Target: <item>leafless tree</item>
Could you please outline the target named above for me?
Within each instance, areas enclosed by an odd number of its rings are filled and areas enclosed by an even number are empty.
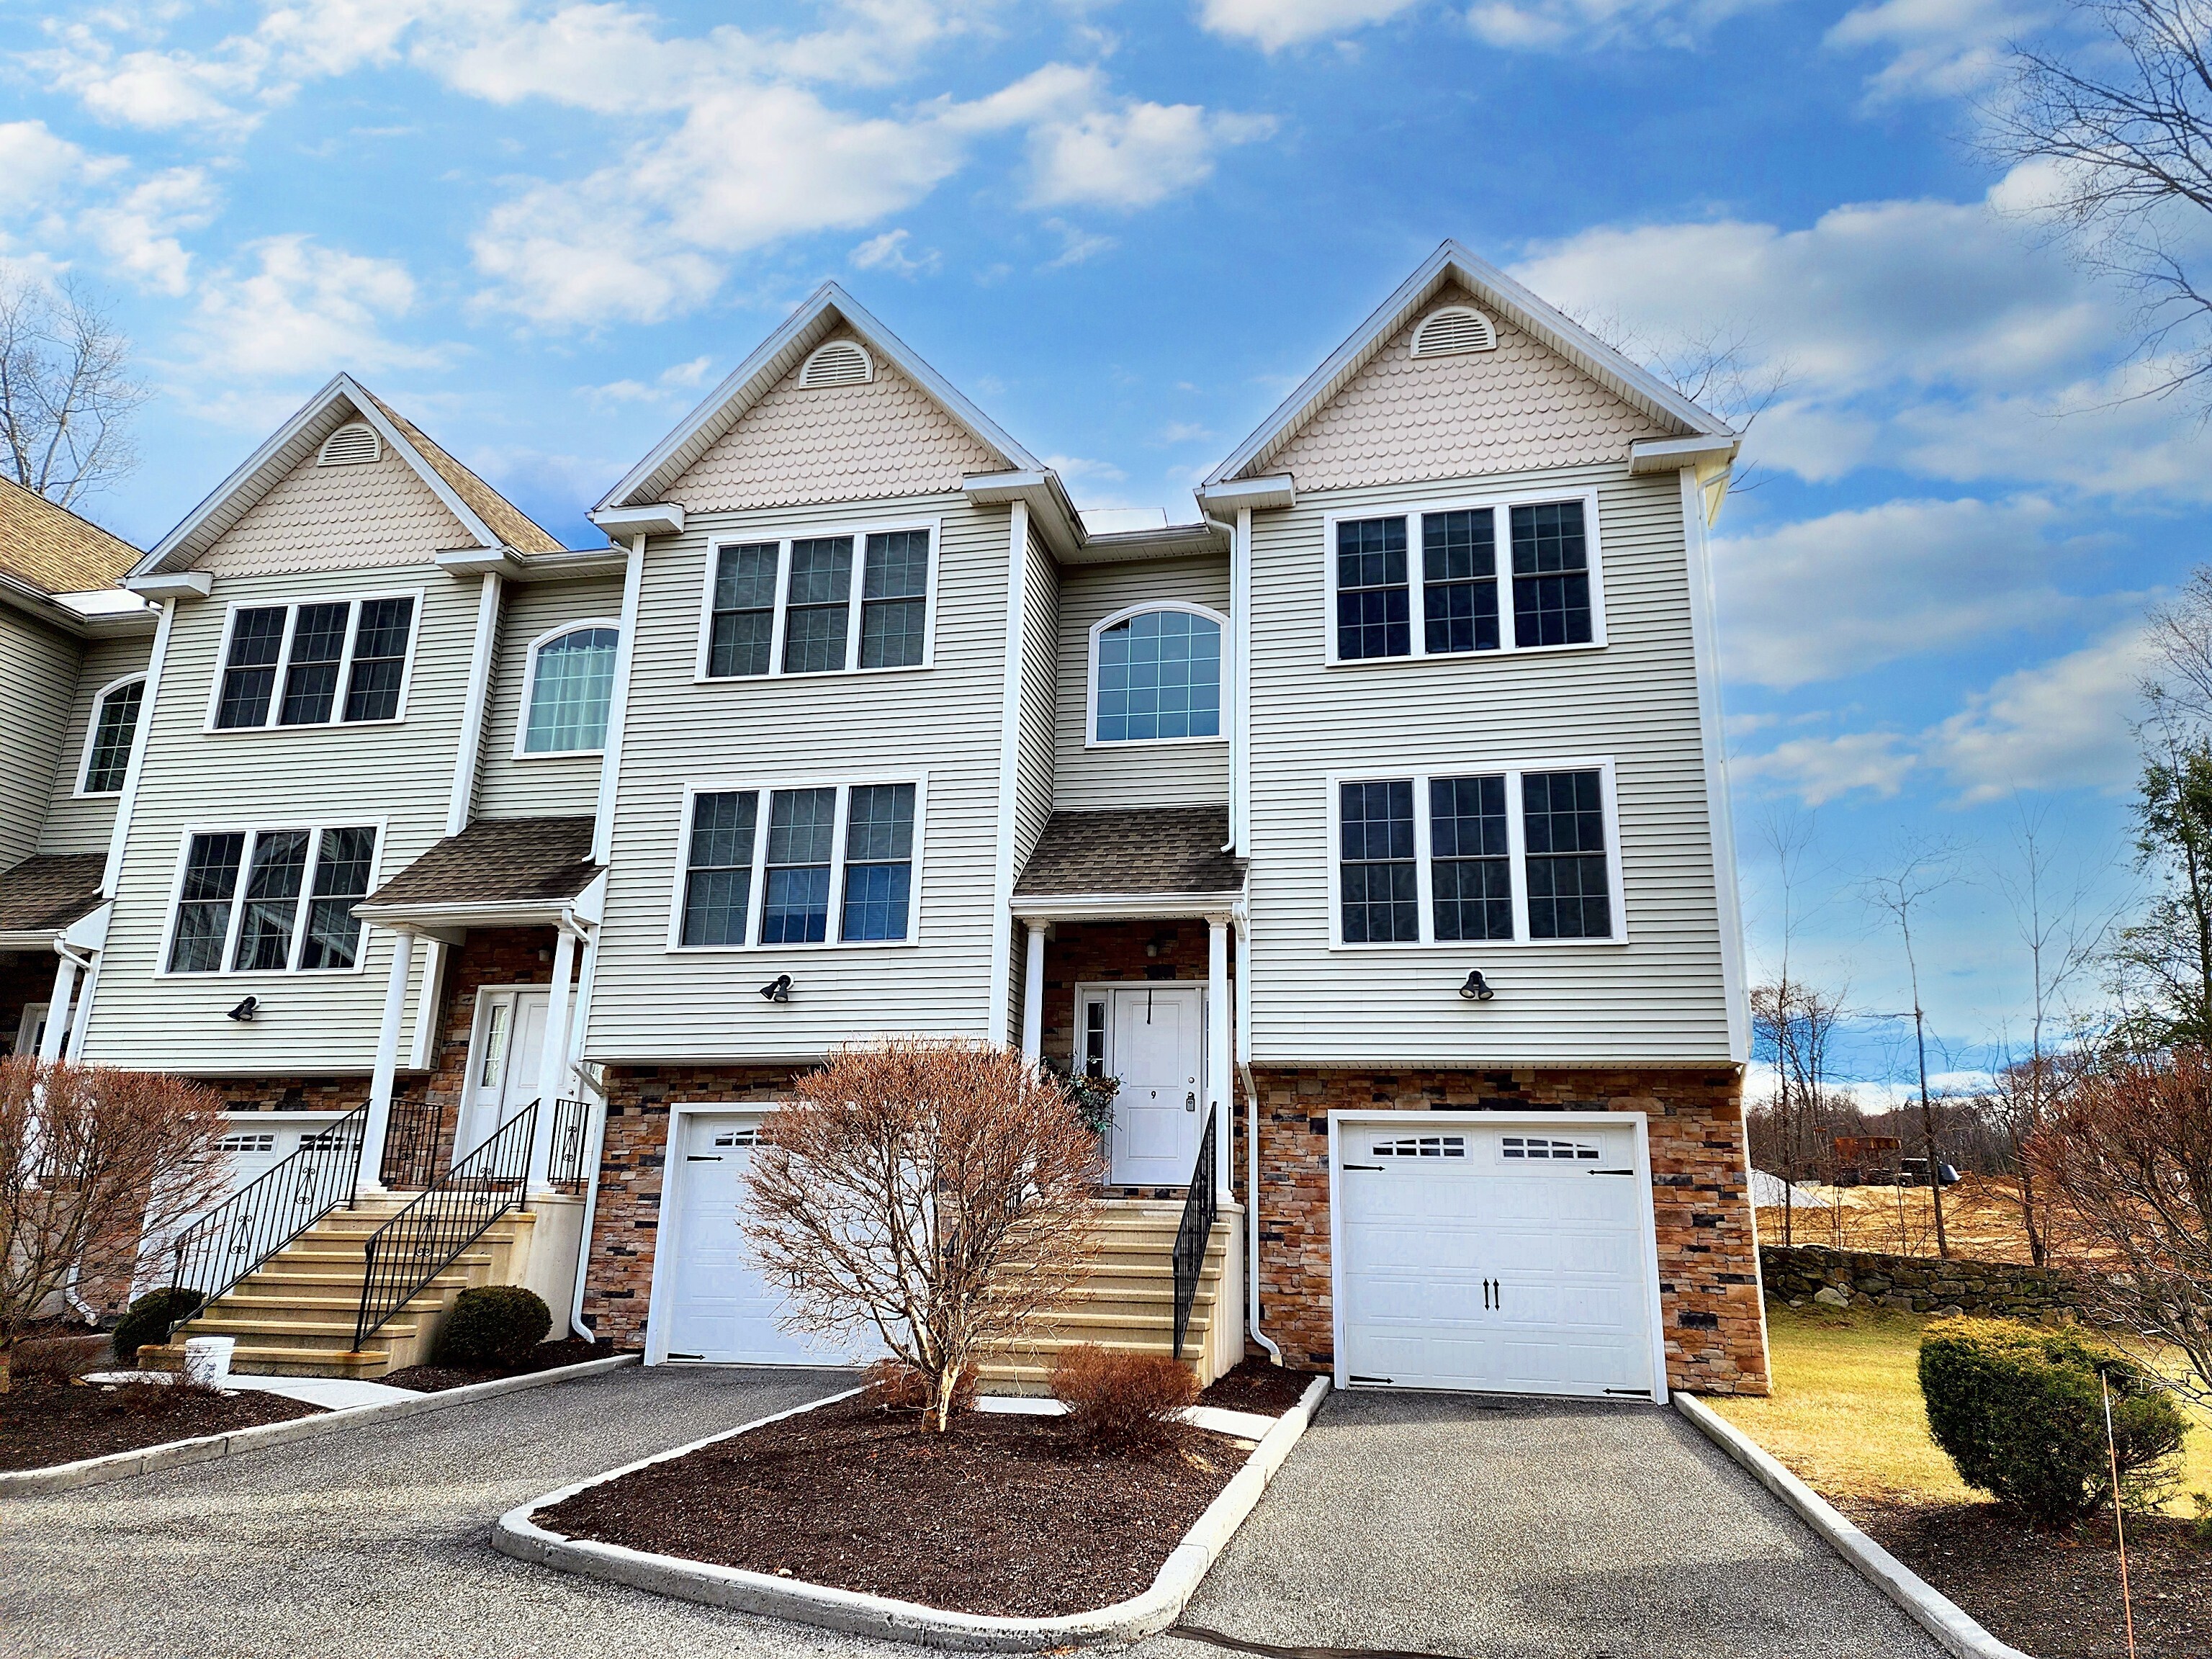
[[[1632,326],[1615,313],[1589,311],[1568,314],[1601,340],[1650,372],[1690,401],[1721,419],[1740,436],[1747,434],[1763,414],[1783,397],[1797,374],[1789,360],[1765,360],[1749,327],[1728,321],[1715,321],[1680,331],[1650,331]],[[1731,491],[1741,494],[1759,486],[1758,469],[1739,465],[1729,483]]]
[[[1910,1014],[1914,1030],[1923,1149],[1927,1168],[1938,1255],[1949,1256],[1943,1209],[1937,1115],[1929,1086],[1925,1021],[1913,927],[1923,904],[1937,892],[1958,880],[1958,848],[1944,842],[1917,840],[1904,843],[1887,870],[1868,878],[1864,887],[1870,902],[1897,927],[1905,957],[1912,1004]]]
[[[2166,720],[2185,726],[2196,736],[2212,736],[2212,564],[2197,565],[2175,598],[2148,611],[2149,638],[2161,661],[2163,672],[2142,689],[2155,706],[2162,706]]]
[[[2054,163],[2057,191],[2046,209],[2084,264],[2130,283],[2143,297],[2140,333],[2143,353],[2160,362],[2156,394],[2190,390],[2208,407],[2212,356],[2212,299],[2202,272],[2191,267],[2212,210],[2212,0],[2071,0],[2072,36],[2014,46],[2008,84],[1984,108],[1984,144],[2002,164]]]
[[[960,1376],[987,1346],[1021,1335],[1064,1304],[1090,1272],[1101,1146],[1054,1080],[1012,1051],[984,1045],[899,1038],[847,1048],[794,1086],[793,1098],[765,1120],[748,1180],[752,1203],[744,1229],[761,1266],[791,1286],[787,1328],[818,1334],[874,1334],[891,1353],[931,1384],[930,1420],[939,1432],[948,1428]]]
[[[121,480],[137,464],[128,434],[130,418],[149,395],[129,372],[130,343],[94,296],[71,279],[50,285],[21,273],[0,270],[0,465],[14,482],[65,507]]]
[[[13,1349],[33,1322],[56,1314],[69,1291],[89,1290],[112,1301],[128,1298],[145,1241],[167,1237],[220,1197],[228,1180],[227,1162],[216,1148],[224,1129],[219,1097],[175,1077],[38,1061],[28,1055],[0,1059],[0,1392],[8,1388]]]
[[[1755,1045],[1774,1067],[1776,1080],[1772,1097],[1753,1109],[1751,1124],[1755,1163],[1784,1180],[1784,1244],[1794,1243],[1795,1193],[1797,1182],[1820,1171],[1830,1135],[1836,1130],[1837,1102],[1826,1079],[1829,1044],[1845,1014],[1843,999],[1801,981],[1785,977],[1753,988],[1752,1006]]]
[[[2201,1403],[2212,1403],[2212,1054],[2191,1045],[2154,1058],[2120,1056],[2086,1068],[2055,1106],[2028,1151],[2039,1178],[2066,1212],[2069,1232],[2086,1246],[2083,1279],[2102,1322],[2158,1358],[2179,1353],[2192,1373],[2181,1384]]]

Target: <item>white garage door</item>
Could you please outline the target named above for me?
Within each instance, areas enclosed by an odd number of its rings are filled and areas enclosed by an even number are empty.
[[[1416,1119],[1339,1124],[1340,1251],[1335,1278],[1342,1333],[1339,1369],[1347,1382],[1503,1392],[1648,1395],[1654,1388],[1648,1263],[1653,1247],[1635,1161],[1634,1127],[1447,1126]]]
[[[738,1225],[746,1200],[744,1179],[759,1116],[756,1115],[686,1116],[676,1176],[678,1188],[665,1350],[667,1358],[765,1364],[842,1364],[855,1357],[830,1340],[788,1334],[777,1324],[785,1305],[781,1296],[757,1267]]]

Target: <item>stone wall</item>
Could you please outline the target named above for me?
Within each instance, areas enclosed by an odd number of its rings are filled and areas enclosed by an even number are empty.
[[[2026,1266],[1839,1250],[1826,1246],[1763,1246],[1759,1251],[1767,1297],[1792,1306],[1804,1306],[1825,1290],[1840,1292],[1850,1304],[1869,1303],[1885,1308],[1920,1312],[1954,1312],[2033,1319],[2071,1316],[2080,1302],[2080,1290],[2064,1273]]]
[[[1334,1338],[1328,1205],[1328,1115],[1331,1109],[1642,1111],[1648,1118],[1668,1381],[1671,1387],[1711,1394],[1765,1394],[1768,1370],[1753,1217],[1749,1202],[1739,1079],[1731,1073],[1667,1071],[1364,1072],[1255,1067],[1261,1122],[1260,1258],[1263,1328],[1294,1366],[1320,1371],[1334,1365]]]
[[[787,1092],[794,1073],[792,1067],[665,1066],[610,1068],[606,1079],[608,1106],[592,1241],[587,1262],[584,1320],[599,1338],[625,1347],[641,1345],[644,1339],[664,1186],[672,1106],[771,1103]]]
[[[277,1111],[350,1111],[367,1101],[371,1079],[366,1073],[349,1076],[285,1076],[193,1079],[197,1082],[214,1091],[223,1101],[224,1109],[234,1112]]]

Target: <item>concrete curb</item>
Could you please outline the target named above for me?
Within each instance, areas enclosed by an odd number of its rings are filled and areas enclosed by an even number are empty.
[[[2002,1643],[1835,1510],[1764,1449],[1698,1399],[1679,1392],[1672,1397],[1677,1410],[1788,1505],[1845,1559],[1958,1659],[2031,1659],[2021,1650]]]
[[[484,1399],[638,1364],[641,1356],[630,1353],[394,1401],[326,1411],[285,1421],[197,1437],[38,1469],[0,1473],[0,1498],[77,1489],[214,1460],[349,1427],[434,1412]]]
[[[906,1601],[601,1543],[565,1539],[533,1523],[531,1515],[591,1487],[858,1393],[850,1389],[562,1487],[508,1511],[492,1528],[493,1547],[516,1559],[658,1594],[860,1635],[933,1647],[1006,1652],[1027,1652],[1082,1644],[1133,1640],[1165,1630],[1178,1620],[1206,1573],[1249,1514],[1310,1422],[1329,1385],[1327,1377],[1316,1377],[1296,1406],[1277,1420],[1236,1474],[1172,1551],[1148,1590],[1110,1607],[1054,1618],[1020,1619],[950,1612]]]

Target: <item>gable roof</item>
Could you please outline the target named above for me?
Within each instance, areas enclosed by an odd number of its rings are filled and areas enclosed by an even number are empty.
[[[529,552],[561,551],[561,543],[345,374],[337,374],[156,545],[130,573],[137,576],[186,569],[283,479],[314,453],[329,434],[358,418],[375,428],[385,443],[414,471],[481,547]]]
[[[140,560],[140,550],[38,493],[0,477],[0,572],[18,578],[46,595],[111,589]]]
[[[1456,282],[1481,303],[1671,431],[1685,435],[1735,436],[1726,424],[1620,353],[1506,274],[1452,240],[1443,244],[1223,462],[1206,477],[1201,490],[1263,470],[1274,455],[1372,359],[1380,348],[1438,293]]]
[[[1010,471],[1046,471],[1041,463],[834,283],[824,283],[605,495],[592,511],[656,503],[664,491],[841,323],[924,390]]]

